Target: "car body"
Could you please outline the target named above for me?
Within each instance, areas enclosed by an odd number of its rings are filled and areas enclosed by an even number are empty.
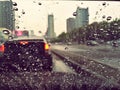
[[[87,42],[86,40],[86,45],[91,46],[95,46],[99,45],[98,42],[97,42],[93,40],[88,40]]]
[[[72,43],[70,42],[68,42],[67,45],[72,45]]]
[[[50,47],[46,41],[45,38],[36,36],[37,37],[21,37],[12,39],[5,42],[5,43],[0,46],[0,50],[2,54],[1,59],[2,57],[2,60],[9,63],[9,64],[13,63],[15,64],[17,63],[21,68],[25,67],[26,68],[35,67],[36,69],[36,67],[40,69],[42,66],[42,69],[45,69],[51,71],[52,69],[52,55],[50,49]]]

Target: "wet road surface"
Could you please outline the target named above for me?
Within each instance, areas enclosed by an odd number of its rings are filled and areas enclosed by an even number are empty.
[[[79,45],[68,45],[70,46],[66,45],[53,45],[52,48],[55,49],[68,52],[69,54],[69,52],[77,55],[81,55],[86,57],[89,58],[96,60],[96,61],[104,63],[111,66],[119,69],[120,67],[120,58],[119,60],[120,56],[119,54],[120,52],[120,48],[114,48],[110,46],[93,46]],[[67,47],[67,49],[64,48]]]
[[[75,73],[72,69],[63,62],[63,60],[61,60],[57,57],[54,55],[53,58],[53,72],[62,72],[71,73]]]

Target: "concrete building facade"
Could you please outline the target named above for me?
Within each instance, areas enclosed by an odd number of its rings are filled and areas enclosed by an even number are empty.
[[[76,23],[75,27],[78,28],[89,24],[89,15],[88,8],[83,8],[77,7],[76,14],[76,18],[75,23]]]
[[[67,33],[70,32],[75,29],[75,18],[68,18],[67,21]]]
[[[47,38],[55,38],[56,34],[55,36],[54,27],[54,18],[53,14],[49,14],[51,15],[48,15],[48,26],[46,34]]]
[[[6,0],[2,1],[0,1],[0,18],[1,16],[0,21],[0,27],[6,28],[12,30],[16,29],[15,28],[15,13],[13,9],[12,2],[11,0],[10,1]]]

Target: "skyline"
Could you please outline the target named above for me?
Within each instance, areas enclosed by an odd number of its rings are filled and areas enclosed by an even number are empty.
[[[76,18],[73,16],[73,12],[75,12],[78,6],[82,8],[89,8],[89,19],[90,23],[94,22],[95,21],[94,17],[95,17],[96,12],[98,11],[98,13],[97,18],[99,19],[96,19],[98,21],[103,20],[100,18],[104,15],[108,16],[112,16],[112,19],[119,18],[120,18],[120,14],[119,10],[120,8],[120,4],[116,2],[104,1],[47,1],[31,0],[22,2],[22,0],[13,0],[13,2],[17,2],[18,5],[17,6],[19,10],[17,11],[16,12],[16,17],[21,16],[21,18],[19,18],[20,24],[19,22],[20,29],[26,28],[27,29],[34,30],[37,34],[37,31],[42,31],[44,35],[45,31],[46,33],[47,27],[47,22],[48,24],[47,18],[48,14],[52,14],[54,15],[55,29],[55,33],[58,35],[63,32],[66,32],[66,20],[69,18],[73,17]],[[106,2],[106,6],[108,3],[109,5],[105,7],[101,4],[104,2]],[[23,15],[20,13],[23,11],[25,11],[25,14]],[[101,8],[102,10],[103,11],[99,11]],[[41,4],[41,5],[38,4],[42,3]],[[95,7],[95,11],[94,9]]]

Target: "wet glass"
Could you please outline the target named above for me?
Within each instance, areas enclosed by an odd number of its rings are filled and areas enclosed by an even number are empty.
[[[42,90],[87,90],[115,90],[113,89],[120,90],[120,54],[119,56],[120,50],[120,3],[116,1],[76,1],[52,0],[54,1],[48,0],[49,1],[43,0],[0,0],[0,62],[0,88],[5,89],[13,90],[20,89],[37,90],[35,89]]]

